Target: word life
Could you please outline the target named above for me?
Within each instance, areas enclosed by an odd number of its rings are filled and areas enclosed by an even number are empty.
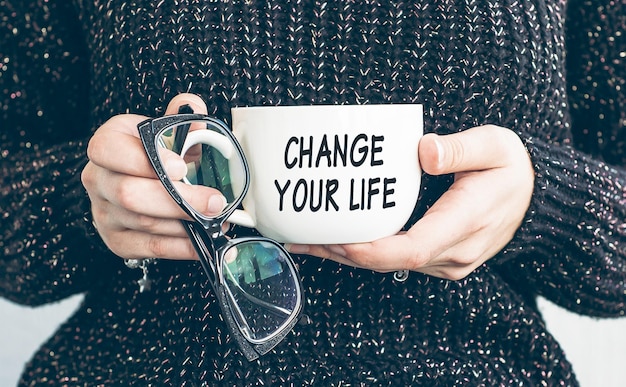
[[[296,180],[275,180],[274,182],[279,198],[279,210],[283,212],[288,205],[296,212],[340,211],[344,208],[354,211],[370,210],[375,207],[384,209],[396,206],[394,199],[396,177],[382,177],[377,176],[365,178],[344,177],[340,179],[335,177],[312,179],[303,177]],[[370,169],[382,166],[384,162],[382,158],[384,136],[361,134],[351,137],[347,134],[341,135],[325,135],[321,137],[310,136],[289,137],[284,149],[284,166],[290,170],[297,169],[302,171],[302,175],[306,177],[306,170],[321,168],[327,168],[331,177],[332,170],[350,167],[354,167]]]

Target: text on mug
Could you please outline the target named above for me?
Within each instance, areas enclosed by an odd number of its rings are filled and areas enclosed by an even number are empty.
[[[319,179],[309,179],[301,178],[296,180],[274,181],[279,197],[279,211],[284,211],[286,206],[291,205],[294,211],[299,212],[306,210],[313,212],[322,211],[339,211],[342,203],[351,211],[366,210],[371,210],[375,203],[384,209],[397,205],[392,197],[395,192],[394,186],[397,180],[395,177],[371,177],[369,178],[352,178],[342,184],[337,178]],[[340,135],[324,135],[320,137],[290,137],[285,145],[284,158],[284,164],[287,169],[300,168],[316,168],[325,167],[332,168],[352,166],[357,167],[374,167],[384,165],[381,156],[383,149],[384,135],[369,135],[360,133],[351,138],[348,134]],[[341,185],[349,185],[348,196],[342,200],[337,195]]]

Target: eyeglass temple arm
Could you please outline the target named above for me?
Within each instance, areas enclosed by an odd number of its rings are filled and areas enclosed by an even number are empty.
[[[178,154],[180,154],[182,150],[183,145],[189,131],[190,124],[187,124],[178,126],[175,132],[175,136],[172,151]],[[180,106],[178,110],[178,114],[193,114],[193,109],[187,104]]]
[[[209,251],[214,251],[213,245],[207,245],[204,240],[194,228],[193,222],[186,220],[180,220],[183,226],[194,247],[195,250],[199,257],[204,270],[213,284],[217,279],[217,270],[211,256],[209,255]]]

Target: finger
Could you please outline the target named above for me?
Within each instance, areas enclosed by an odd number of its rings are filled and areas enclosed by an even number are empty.
[[[427,272],[428,268],[446,264],[445,254],[449,249],[471,237],[483,224],[475,222],[476,212],[462,207],[456,196],[463,193],[448,190],[436,204],[417,222],[406,233],[384,238],[368,243],[361,244],[341,245],[346,252],[345,257],[359,266],[371,268],[380,271],[387,271],[405,269]],[[472,203],[471,208],[477,209],[478,203]],[[454,214],[452,220],[450,214]]]
[[[415,270],[429,275],[450,280],[459,280],[467,276],[486,261],[497,252],[492,249],[483,243],[481,238],[467,238],[463,241],[442,252],[439,256],[434,258],[426,265]]]
[[[419,153],[420,163],[425,172],[434,175],[470,171],[476,171],[506,166],[512,160],[519,160],[518,154],[512,155],[511,150],[520,150],[521,141],[515,133],[507,129],[491,125],[487,125],[466,130],[462,132],[446,135],[427,134],[421,140],[419,146]],[[517,142],[516,146],[511,146],[512,142]]]
[[[360,268],[375,270],[372,268],[361,267],[351,260],[345,257],[345,252],[341,247],[341,245],[334,245],[330,246],[326,245],[316,245],[294,244],[285,244],[284,246],[287,251],[294,254],[305,254],[334,261],[338,263]]]
[[[148,118],[143,115],[123,114],[111,118],[101,126],[91,139],[88,145],[87,154],[90,161],[103,168],[120,173],[143,177],[156,178],[155,173],[149,162],[139,138],[137,125]],[[182,105],[189,105],[197,113],[207,113],[206,103],[198,96],[187,92],[176,96],[171,100],[167,107],[166,114],[175,114]],[[162,152],[161,157],[166,171],[175,181],[186,173],[186,166],[183,160],[172,152]]]
[[[92,210],[94,220],[98,226],[99,231],[107,229],[119,231],[126,230],[134,230],[156,235],[180,237],[184,237],[187,235],[179,219],[173,219],[157,218],[150,216],[131,212],[107,202],[102,202]]]
[[[184,260],[191,260],[198,259],[197,255],[191,242],[188,237],[177,237],[158,235],[153,235],[132,230],[123,230],[125,231],[107,233],[108,238],[104,241],[111,250],[117,255],[123,258],[132,259],[140,259],[148,257],[153,258],[160,258]]]
[[[409,234],[424,255],[417,261],[419,269],[450,263],[476,267],[475,262],[492,257],[510,240],[520,224],[527,205],[525,197],[530,196],[530,192],[526,193],[524,188],[516,189],[512,192],[507,189],[502,190],[492,185],[495,180],[503,187],[516,187],[517,174],[505,169],[472,174],[470,178],[459,178],[427,212],[424,217],[415,223],[407,233]],[[486,195],[482,187],[489,187],[489,195]],[[517,207],[522,208],[513,213],[509,211]],[[508,209],[503,213],[502,208]]]
[[[393,271],[408,268],[407,263],[408,257],[413,255],[414,246],[404,233],[371,242],[351,244],[335,245],[307,245],[289,244],[285,246],[289,251],[295,254],[307,254],[331,260],[351,266],[383,272]]]
[[[134,177],[105,170],[98,171],[103,175],[100,180],[108,182],[99,189],[101,197],[111,203],[133,213],[147,215],[155,218],[178,219],[190,219],[180,206],[172,199],[159,180]],[[174,182],[176,189],[195,210],[209,216],[215,216],[223,210],[226,204],[226,199],[218,191],[204,186],[190,185],[179,182]]]
[[[146,117],[134,115],[121,115],[113,117],[107,121],[98,129],[90,140],[87,149],[87,155],[89,160],[96,165],[100,167],[122,173],[129,173],[138,176],[146,175],[151,169],[138,137],[137,124],[144,120]]]
[[[365,266],[368,264],[359,264],[363,259],[354,258],[350,259],[338,251],[337,247],[344,248],[340,246],[329,247],[320,245],[286,245],[286,248],[293,253],[306,254],[330,260],[347,266],[376,271],[383,273],[408,269],[408,266],[399,261],[391,261],[385,260],[386,264],[373,266]],[[465,263],[452,261],[439,263],[433,263],[431,262],[427,265],[410,269],[412,270],[436,277],[452,280],[458,280],[464,278],[486,260],[484,259],[479,262],[473,262],[469,265]],[[375,247],[373,251],[386,248],[386,243],[378,243],[378,247]],[[390,241],[394,247],[396,242]],[[354,257],[363,257],[361,256],[355,255]],[[352,252],[349,256],[353,256]]]
[[[208,109],[205,103],[201,97],[197,95],[189,93],[183,93],[179,94],[172,98],[166,110],[166,115],[177,114],[181,106],[187,105],[191,108],[194,113],[201,114],[207,114]]]
[[[468,262],[457,257],[467,257],[472,248],[468,247],[461,243],[461,255],[454,255],[455,246],[448,250],[442,252],[438,259],[429,260],[426,264],[414,266],[415,262],[406,262],[402,259],[396,260],[376,260],[376,262],[366,262],[365,257],[378,257],[401,244],[403,238],[389,237],[373,243],[349,245],[303,245],[289,244],[284,247],[293,254],[306,254],[334,261],[348,266],[372,270],[379,272],[387,272],[408,269],[444,279],[457,280],[465,277],[487,259],[473,259]],[[469,254],[473,257],[481,256],[486,257],[486,252],[474,254]],[[396,257],[400,257],[402,253],[399,248],[394,253]],[[412,253],[407,250],[408,255]]]
[[[90,140],[87,149],[87,156],[90,161],[101,168],[120,173],[141,177],[156,178],[156,174],[150,164],[137,133],[137,124],[143,121],[146,117],[134,115],[126,115],[122,116],[115,116],[102,125]],[[184,176],[187,167],[182,159],[171,152],[162,152],[162,157],[165,171],[172,176]]]

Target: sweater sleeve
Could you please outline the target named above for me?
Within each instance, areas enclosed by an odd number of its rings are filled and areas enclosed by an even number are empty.
[[[52,1],[45,7],[35,7],[27,1],[0,1],[0,165],[0,295],[16,302],[35,305],[57,300],[88,289],[103,272],[104,256],[109,254],[102,244],[94,243],[95,238],[88,235],[86,226],[90,223],[85,217],[90,205],[80,180],[80,173],[86,162],[85,147],[90,133],[87,121],[87,102],[88,71],[81,31],[71,2]]]
[[[499,270],[517,287],[545,297],[575,312],[596,316],[623,316],[626,312],[626,41],[626,3],[573,0],[568,4],[567,21],[567,79],[574,144],[565,146],[531,138],[527,138],[527,146],[535,167],[536,177],[533,199],[525,221],[503,253]]]

